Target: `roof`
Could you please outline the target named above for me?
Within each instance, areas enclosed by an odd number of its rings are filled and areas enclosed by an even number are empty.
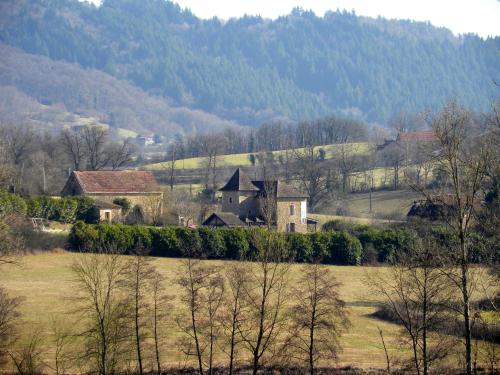
[[[74,177],[82,189],[84,193],[161,193],[160,187],[152,173],[149,171],[121,170],[119,171],[73,171],[71,177]]]
[[[398,135],[398,140],[414,140],[433,141],[438,140],[437,136],[436,136],[435,132],[431,131],[418,131],[416,132],[400,132]]]
[[[234,173],[225,186],[220,189],[220,191],[257,191],[259,190],[252,182],[249,177],[245,174],[241,168],[238,168]]]
[[[275,192],[276,198],[308,198],[309,196],[292,186],[276,180],[272,181],[265,181],[260,180],[256,181],[251,181],[255,186],[259,188],[259,190],[265,194],[267,189],[271,189]]]
[[[210,221],[211,221],[215,218],[217,218],[222,221],[225,225],[230,226],[245,226],[246,224],[236,215],[232,213],[226,212],[221,212],[217,213],[214,213],[209,216],[203,223],[203,225],[209,225]]]

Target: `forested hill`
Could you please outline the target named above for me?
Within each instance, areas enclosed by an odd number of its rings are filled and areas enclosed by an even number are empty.
[[[0,4],[0,41],[33,54],[41,54],[54,59],[80,63],[83,67],[101,70],[120,79],[125,79],[153,94],[171,98],[175,104],[204,110],[241,123],[255,124],[274,118],[306,119],[337,112],[360,114],[370,121],[385,121],[394,113],[401,111],[418,111],[435,108],[452,97],[475,109],[485,109],[499,93],[492,80],[500,80],[500,38],[484,40],[472,35],[454,37],[450,31],[423,23],[364,18],[345,12],[329,12],[323,18],[297,9],[287,16],[273,21],[256,17],[245,17],[224,22],[216,19],[202,20],[173,3],[162,0],[106,0],[98,7],[73,0],[3,0]]]

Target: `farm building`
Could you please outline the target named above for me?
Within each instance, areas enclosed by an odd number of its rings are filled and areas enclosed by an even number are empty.
[[[73,171],[69,177],[61,193],[62,196],[87,196],[94,199],[99,210],[101,220],[109,221],[116,220],[119,213],[118,207],[114,202],[117,198],[125,198],[130,202],[131,206],[130,210],[134,215],[143,216],[138,221],[142,220],[149,221],[153,218],[157,217],[161,214],[163,194],[158,183],[152,173],[148,171],[124,170],[118,171]]]
[[[313,221],[307,218],[307,195],[299,191],[294,187],[275,180],[271,181],[252,181],[244,172],[239,167],[221,190],[222,194],[222,202],[221,213],[213,213],[202,224],[206,226],[238,227],[249,226],[264,226],[268,220],[279,232],[308,232],[308,225],[315,225]]]

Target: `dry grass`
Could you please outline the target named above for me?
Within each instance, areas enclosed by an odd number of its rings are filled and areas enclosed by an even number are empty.
[[[217,157],[217,167],[223,167],[246,166],[251,166],[250,159],[249,160],[250,153],[243,153],[239,154],[221,155]],[[207,161],[205,157],[197,157],[195,158],[190,158],[178,160],[175,166],[176,169],[196,169],[203,168],[203,163]],[[363,154],[369,151],[370,145],[369,143],[352,143],[347,145],[352,151],[358,154]],[[325,150],[325,159],[332,159],[341,145],[325,145],[323,146],[317,146],[316,149],[321,149]],[[153,170],[166,169],[170,167],[170,162],[164,162],[145,165],[144,168]],[[273,154],[276,159],[282,154],[284,155],[286,151],[274,151]],[[304,149],[299,149],[295,150],[299,152]],[[259,153],[254,153],[252,154],[256,155]]]
[[[26,297],[22,309],[24,321],[22,329],[27,330],[35,325],[43,327],[48,331],[50,322],[53,317],[62,322],[73,324],[73,316],[67,312],[74,308],[69,299],[75,294],[70,267],[76,256],[86,256],[62,251],[57,253],[46,253],[23,256],[21,268],[5,268],[0,275],[0,283],[13,295]],[[384,356],[378,334],[378,328],[382,329],[391,353],[399,352],[399,329],[396,325],[375,319],[370,316],[376,309],[374,303],[380,297],[373,294],[363,282],[366,276],[375,272],[387,273],[387,268],[352,267],[348,266],[330,266],[342,286],[340,291],[347,304],[352,325],[349,331],[340,339],[344,349],[340,356],[340,364],[364,368],[375,367],[383,368],[385,364]],[[167,278],[166,287],[169,294],[175,296],[179,293],[173,279],[180,264],[180,259],[155,258],[154,263],[162,274]],[[169,341],[164,356],[171,365],[178,365],[181,358],[172,337],[178,335],[173,322],[168,331]],[[289,277],[297,280],[302,265],[293,265]],[[216,264],[230,266],[231,262],[212,261]],[[52,355],[49,347],[46,354],[48,361]],[[178,299],[173,299],[174,306]]]

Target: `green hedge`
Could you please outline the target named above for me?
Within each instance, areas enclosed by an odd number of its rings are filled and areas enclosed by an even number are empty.
[[[71,197],[55,198],[44,196],[29,197],[25,198],[12,194],[0,192],[0,217],[13,214],[39,218],[43,218],[64,223],[73,223],[80,220],[90,223],[98,223],[98,211],[95,207],[95,203],[90,197]]]
[[[0,192],[0,217],[16,214],[17,215],[26,215],[27,211],[27,207],[26,203],[23,198],[16,195],[3,192]]]
[[[95,251],[105,247],[116,249],[125,252],[130,252],[140,246],[147,248],[152,256],[173,257],[193,257],[211,259],[254,259],[256,250],[252,245],[249,231],[242,228],[227,229],[209,228],[204,227],[195,230],[181,227],[165,227],[161,228],[137,225],[113,224],[104,223],[95,225],[78,222],[73,226],[69,241],[72,248],[87,251]],[[282,233],[282,239],[286,246],[287,254],[290,254],[291,260],[298,262],[318,262],[343,265],[360,265],[363,255],[363,246],[359,239],[346,230],[321,232],[311,234],[289,233]]]

